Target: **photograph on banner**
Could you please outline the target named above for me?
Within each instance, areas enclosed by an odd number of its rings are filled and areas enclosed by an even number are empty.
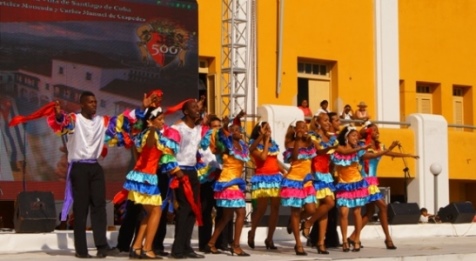
[[[15,115],[29,115],[49,102],[58,100],[65,112],[80,112],[79,96],[84,91],[93,91],[97,100],[97,114],[113,116],[140,107],[145,93],[159,88],[163,93],[162,107],[170,106],[189,98],[198,98],[198,8],[195,1],[121,1],[114,0],[76,1],[59,0],[52,1],[23,0],[21,1],[0,1],[0,181],[22,181],[24,175],[27,181],[64,181],[67,170],[65,143],[67,138],[55,135],[44,118],[9,127],[8,123]],[[128,169],[133,165],[131,151],[124,148],[108,148],[108,155],[100,161],[108,181],[123,181]],[[179,112],[168,119],[168,125],[180,117]]]

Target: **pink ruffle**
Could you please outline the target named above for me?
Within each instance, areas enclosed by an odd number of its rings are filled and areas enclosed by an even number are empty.
[[[67,126],[69,117],[67,117],[67,115],[63,113],[63,122],[61,123],[57,122],[55,114],[49,115],[46,120],[47,120],[47,123],[52,130],[56,133],[59,134],[62,132],[63,126]]]
[[[360,198],[364,198],[368,196],[369,194],[368,189],[367,187],[352,191],[346,191],[336,192],[336,197],[338,198],[353,199]]]
[[[367,177],[365,178],[366,180],[370,187],[371,184],[372,185],[378,186],[379,185],[378,178],[376,177]]]
[[[168,127],[164,129],[163,135],[169,139],[173,140],[174,141],[178,144],[180,144],[181,139],[180,134],[177,130],[173,128]]]
[[[227,189],[226,190],[214,193],[214,198],[217,199],[235,200],[236,199],[245,199],[245,195],[241,190],[237,190]]]
[[[307,187],[302,188],[304,189],[291,188],[285,187],[282,188],[280,193],[280,197],[285,198],[298,198],[302,199],[307,197],[308,196],[313,195],[316,193],[315,189],[311,186]]]

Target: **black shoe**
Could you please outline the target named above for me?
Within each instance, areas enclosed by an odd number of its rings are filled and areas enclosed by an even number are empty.
[[[158,250],[154,250],[154,252],[156,255],[163,256],[167,256],[171,253],[165,251],[162,249]]]
[[[140,259],[151,259],[158,260],[156,259],[161,259],[163,258],[157,255],[154,254],[156,253],[152,250],[148,250],[150,251],[142,251],[141,254]],[[146,253],[152,253],[155,255],[153,256],[149,255]]]
[[[225,245],[221,245],[223,246],[218,246],[217,249],[227,252],[231,251],[230,250],[230,247],[229,247]]]
[[[172,258],[177,259],[185,259],[188,257],[182,254],[173,254],[172,252],[171,256]]]
[[[99,249],[97,252],[96,257],[101,258],[105,258],[107,256],[115,256],[119,255],[120,252],[119,249],[118,249],[114,247],[114,248]]]
[[[87,254],[81,255],[77,253],[75,255],[76,258],[93,258],[91,255]]]
[[[203,258],[206,256],[202,255],[201,255],[195,252],[191,252],[187,254],[186,257],[189,258]]]

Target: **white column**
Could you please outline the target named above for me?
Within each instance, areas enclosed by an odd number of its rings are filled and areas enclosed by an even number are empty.
[[[375,103],[377,115],[372,115],[376,120],[385,121],[400,121],[400,107],[399,72],[399,46],[398,7],[398,0],[374,0],[375,20],[375,67],[375,87],[376,99]],[[395,128],[395,125],[384,126],[390,128]]]
[[[408,184],[408,202],[415,202],[419,204],[420,208],[425,207],[431,213],[437,214],[438,209],[434,209],[435,202],[434,177],[430,170],[430,166],[434,163],[440,164],[442,171],[438,176],[437,189],[437,202],[439,207],[445,207],[449,202],[449,181],[448,158],[448,130],[447,123],[444,117],[440,115],[424,114],[412,114],[407,117],[407,121],[411,124],[410,129],[414,130],[415,140],[415,151],[421,158],[417,160],[416,169],[416,173],[411,176],[415,178]]]

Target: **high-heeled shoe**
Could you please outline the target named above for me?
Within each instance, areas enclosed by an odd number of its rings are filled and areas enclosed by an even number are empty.
[[[350,251],[349,244],[348,242],[343,242],[342,246],[343,252],[349,252]]]
[[[301,246],[299,246],[295,245],[294,248],[296,255],[301,256],[305,256],[308,254],[303,250],[305,249]],[[299,248],[302,251],[298,251]]]
[[[245,252],[238,246],[232,246],[230,249],[231,254],[232,256],[236,254],[236,255],[242,257],[249,256],[251,255]],[[238,252],[234,250],[239,250],[239,252]]]
[[[145,251],[145,250],[141,252],[140,259],[148,259],[157,260],[162,259],[162,257],[155,255],[154,251],[153,250],[149,250]],[[146,254],[148,253],[152,253],[153,255],[153,256]]]
[[[217,250],[217,249],[214,244],[207,244],[204,248],[203,252],[206,254],[210,254],[208,253],[215,254],[220,254],[221,252]]]
[[[391,240],[385,240],[384,242],[386,246],[387,249],[392,250],[396,250],[397,248],[393,243]]]
[[[353,246],[352,252],[359,252],[361,248],[360,242],[356,241],[354,243],[354,248]],[[359,247],[357,248],[356,246],[358,245]]]
[[[352,239],[348,238],[347,239],[349,243],[352,247],[355,247],[355,241],[351,240]],[[361,249],[365,247],[364,246],[360,244],[360,247]]]
[[[141,248],[134,249],[132,248],[129,253],[129,258],[132,259],[139,259],[141,258],[142,250]]]
[[[264,242],[264,243],[266,247],[266,249],[275,250],[279,249],[274,245],[274,244],[273,240],[267,240],[267,238]]]
[[[251,229],[248,233],[248,242],[247,240],[248,246],[252,249],[256,248],[255,247],[254,238],[254,234],[250,233],[252,232]]]
[[[323,244],[318,244],[317,247],[317,253],[320,254],[329,254],[329,253],[325,247],[325,245]]]
[[[302,230],[302,235],[306,238],[308,239],[309,237],[311,227],[306,227],[305,224],[306,226],[306,221],[302,221],[301,224],[300,230]]]

